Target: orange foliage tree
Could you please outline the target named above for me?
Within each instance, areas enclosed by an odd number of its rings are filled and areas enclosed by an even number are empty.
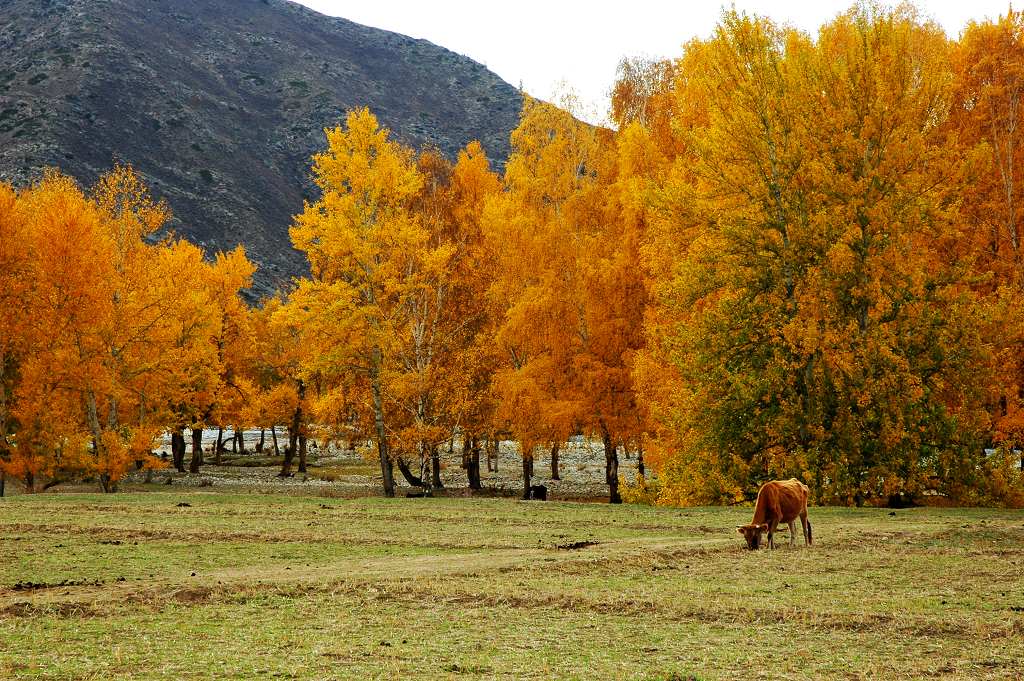
[[[295,246],[309,256],[312,276],[299,282],[286,307],[307,333],[305,347],[313,349],[303,361],[303,375],[317,377],[324,390],[316,402],[322,414],[351,423],[368,421],[352,413],[371,414],[386,494],[393,495],[392,466],[396,461],[409,483],[430,489],[440,485],[438,447],[444,442],[453,443],[456,431],[474,426],[466,416],[476,411],[474,379],[472,348],[483,324],[480,310],[474,306],[482,287],[479,207],[497,185],[478,144],[469,145],[454,167],[436,153],[426,152],[417,159],[410,150],[392,141],[367,110],[350,112],[345,127],[327,131],[328,150],[314,158],[314,172],[324,198],[308,205],[291,231]],[[419,476],[408,465],[407,456],[419,459]]]
[[[166,207],[151,200],[143,183],[130,168],[115,168],[86,195],[69,179],[51,171],[39,184],[17,193],[5,188],[0,193],[0,228],[5,232],[3,256],[9,263],[10,286],[3,286],[17,312],[7,317],[3,343],[4,377],[0,414],[5,432],[0,465],[32,491],[44,477],[48,486],[81,474],[95,477],[105,491],[115,491],[119,479],[133,467],[161,465],[151,454],[156,438],[174,422],[188,391],[185,374],[207,363],[214,331],[203,318],[213,300],[200,250],[183,242],[154,240],[169,216]]]
[[[635,187],[626,175],[620,178],[612,133],[591,126],[548,104],[528,101],[518,128],[513,134],[513,151],[505,172],[506,192],[489,203],[484,215],[498,271],[489,293],[500,319],[494,342],[503,361],[495,377],[498,416],[520,442],[523,456],[524,494],[528,495],[534,447],[543,443],[557,445],[574,432],[597,433],[603,442],[610,501],[619,502],[618,451],[628,441],[638,446],[644,423],[631,379],[633,356],[644,344],[642,321],[646,295],[638,264],[644,222],[629,191]]]
[[[954,96],[951,115],[947,125],[950,135],[958,138],[966,164],[967,179],[963,200],[964,232],[957,256],[972,261],[975,274],[975,288],[991,299],[985,335],[994,347],[994,378],[987,406],[993,423],[989,444],[1007,454],[1024,446],[1024,361],[1019,350],[1024,342],[1024,278],[1021,274],[1024,209],[1024,29],[1024,16],[1012,10],[998,20],[969,24],[952,53]]]
[[[312,278],[300,281],[290,300],[305,317],[303,323],[321,352],[310,360],[307,370],[319,372],[327,380],[341,381],[357,375],[367,384],[385,495],[394,496],[393,463],[388,426],[388,396],[384,391],[405,333],[412,326],[413,298],[446,260],[446,254],[428,247],[429,237],[410,207],[424,184],[410,151],[389,139],[387,131],[379,128],[375,117],[365,109],[349,113],[345,127],[327,131],[328,150],[314,158],[314,177],[324,196],[306,207],[291,231],[294,246],[308,255]]]

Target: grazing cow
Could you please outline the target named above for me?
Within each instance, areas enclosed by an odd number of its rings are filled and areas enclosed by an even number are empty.
[[[788,523],[790,532],[790,546],[795,545],[795,518],[800,517],[806,546],[812,544],[812,530],[807,511],[808,487],[795,478],[784,481],[771,481],[766,483],[759,489],[753,518],[751,524],[738,526],[738,532],[744,536],[748,549],[755,550],[759,548],[763,533],[768,532],[768,547],[775,548],[773,536],[780,523]]]

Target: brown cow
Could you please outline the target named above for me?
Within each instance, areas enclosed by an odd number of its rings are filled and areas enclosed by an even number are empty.
[[[800,517],[806,546],[812,544],[812,531],[807,512],[808,487],[795,478],[784,481],[771,481],[766,483],[759,489],[753,519],[750,524],[738,526],[738,532],[744,536],[749,549],[754,550],[759,548],[763,533],[768,532],[768,547],[775,548],[773,536],[780,523],[788,523],[790,532],[790,546],[795,545],[795,518]]]

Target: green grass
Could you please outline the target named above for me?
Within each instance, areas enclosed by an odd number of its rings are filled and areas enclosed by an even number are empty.
[[[880,510],[811,509],[817,545],[747,553],[733,527],[749,519],[750,509],[675,509],[483,499],[334,499],[277,495],[232,495],[178,489],[116,495],[29,494],[0,500],[0,678],[66,679],[183,678],[551,679],[910,678],[1019,678],[1024,651],[1024,512],[947,509]],[[581,549],[558,548],[579,542],[596,542]]]

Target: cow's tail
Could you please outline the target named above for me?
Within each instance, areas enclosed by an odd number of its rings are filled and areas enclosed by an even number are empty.
[[[812,526],[809,517],[807,519],[807,541],[808,545],[812,545],[813,542],[812,537]]]

